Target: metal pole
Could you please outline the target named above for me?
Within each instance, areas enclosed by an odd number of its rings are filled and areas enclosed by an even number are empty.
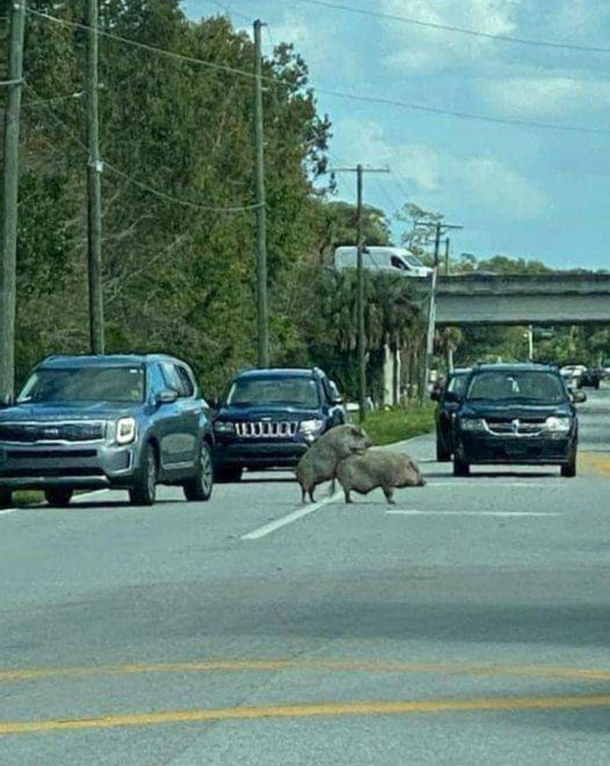
[[[269,367],[268,316],[267,275],[267,255],[265,187],[264,148],[263,117],[262,86],[261,21],[257,19],[254,23],[255,64],[255,134],[256,156],[257,210],[257,282],[258,364],[259,368]]]
[[[529,324],[527,335],[528,337],[528,349],[529,361],[532,362],[534,361],[534,332],[533,325]]]
[[[448,236],[445,241],[445,275],[449,275],[450,248],[450,239]]]
[[[4,157],[2,211],[2,249],[0,253],[0,403],[7,403],[12,399],[14,392],[16,293],[16,259],[18,212],[19,142],[21,101],[23,82],[23,58],[26,0],[14,0],[11,4],[10,48],[8,66],[8,77],[4,135]]]
[[[431,277],[430,298],[429,296],[426,347],[423,382],[420,397],[422,403],[426,394],[433,357],[434,338],[436,318],[436,293],[438,273],[441,230],[441,223],[437,221],[435,234],[434,257],[433,271]]]
[[[366,346],[365,331],[364,300],[363,246],[362,227],[363,170],[362,164],[357,164],[357,175],[357,339],[358,373],[359,421],[363,422],[366,416],[366,365],[365,350]]]
[[[103,354],[105,350],[102,278],[102,223],[101,174],[103,169],[99,149],[99,126],[98,45],[98,0],[88,0],[87,29],[87,78],[86,82],[87,104],[87,138],[89,155],[87,169],[88,219],[88,260],[90,339],[90,349],[92,354]]]

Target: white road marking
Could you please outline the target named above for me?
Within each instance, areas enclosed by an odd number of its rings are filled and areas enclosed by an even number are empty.
[[[12,509],[8,509],[0,511],[0,515],[5,515],[17,512],[17,511],[21,509],[15,508],[10,508]]]
[[[488,488],[504,488],[508,487],[513,488],[522,488],[526,487],[530,488],[542,488],[557,487],[564,488],[565,485],[557,483],[548,483],[536,482],[538,483],[524,481],[518,482],[500,482],[492,479],[485,481],[480,479],[466,480],[461,479],[452,481],[427,481],[427,488],[436,487],[466,487],[471,488],[475,487]]]
[[[559,516],[563,514],[554,512],[521,512],[517,511],[513,512],[509,511],[438,511],[432,510],[428,511],[416,510],[388,510],[385,515],[409,515],[413,516],[422,515],[453,516],[481,516],[504,517],[544,517]]]
[[[319,510],[323,507],[343,497],[343,492],[336,492],[335,494],[311,505],[305,506],[277,520],[244,535],[239,539],[244,540],[257,540],[267,536],[280,529],[306,516]]]

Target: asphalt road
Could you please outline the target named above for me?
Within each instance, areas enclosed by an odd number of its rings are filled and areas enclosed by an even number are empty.
[[[397,492],[397,506],[388,508],[379,490],[350,507],[320,491],[321,504],[301,507],[299,488],[284,474],[253,475],[239,485],[217,486],[210,504],[186,504],[177,490],[163,490],[161,502],[151,509],[130,508],[121,494],[98,493],[63,511],[39,507],[0,514],[0,765],[5,766],[215,765],[284,766],[319,764],[446,766],[602,765],[610,762],[610,411],[610,389],[594,393],[581,409],[581,465],[577,479],[560,479],[558,469],[486,472],[478,467],[470,478],[454,479],[447,464],[434,464],[431,436],[400,446],[421,459],[428,486]]]

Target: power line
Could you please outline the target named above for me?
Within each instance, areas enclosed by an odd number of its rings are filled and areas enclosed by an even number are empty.
[[[385,13],[362,8],[335,3],[324,0],[295,0],[298,2],[331,9],[344,11],[421,27],[499,41],[518,44],[582,52],[610,53],[610,48],[531,39],[498,34],[489,33],[478,30],[436,22],[430,22],[394,14]]]
[[[463,119],[516,126],[590,134],[610,134],[610,129],[598,128],[589,128],[558,123],[548,123],[516,119],[502,118],[442,108],[378,97],[369,97],[327,89],[316,88],[316,93],[330,95],[354,101],[364,102],[394,106],[427,113],[453,117]],[[253,79],[256,75],[233,67],[204,61],[198,58],[186,56],[164,49],[142,43],[98,29],[99,33],[104,36],[145,50],[199,65]],[[29,13],[57,23],[82,29],[88,29],[87,25],[60,19],[45,13],[29,9]],[[274,77],[262,75],[261,79],[276,86],[289,84]],[[319,3],[323,0],[314,0]]]
[[[47,104],[69,100],[76,100],[82,98],[84,94],[82,91],[74,92],[74,93],[63,96],[53,97],[46,99],[41,99],[34,101],[25,102],[23,105],[23,108],[35,107],[40,106]]]
[[[521,127],[529,127],[592,134],[610,134],[610,129],[600,128],[590,128],[557,123],[546,123],[516,119],[502,118],[436,107],[427,106],[388,98],[363,96],[327,89],[316,88],[316,93],[330,95],[350,100],[398,107],[433,114],[453,117],[463,119],[510,125]]]
[[[246,15],[239,12],[234,11],[227,5],[223,3],[218,0],[210,0],[208,1],[225,11],[226,15],[234,16],[245,20],[251,23],[251,18]]]
[[[149,45],[138,41],[108,32],[98,26],[97,30],[100,35],[134,47],[189,63],[203,66],[212,69],[232,73],[250,79],[255,79],[255,74],[231,66],[205,61],[199,58],[188,56],[154,46]],[[30,8],[27,12],[36,16],[60,25],[76,28],[84,30],[90,30],[88,25],[59,18]],[[275,78],[268,76],[263,76],[262,79],[269,81],[276,85],[285,84]]]
[[[108,162],[104,160],[103,166],[118,176],[143,190],[169,202],[204,212],[229,213],[238,213],[256,209],[260,206],[256,203],[243,206],[230,206],[226,207],[205,205],[177,198],[136,179]],[[37,102],[43,106],[56,123],[61,127],[69,138],[75,143],[88,155],[88,146],[74,134],[69,127],[49,106],[47,100],[41,99]],[[26,84],[27,88],[37,96],[33,88]]]
[[[257,209],[262,205],[256,203],[242,206],[222,207],[203,205],[174,197],[132,177],[128,174],[120,170],[108,162],[104,160],[104,167],[123,179],[145,191],[154,195],[166,201],[196,210],[208,212],[227,213],[235,213],[249,211]]]

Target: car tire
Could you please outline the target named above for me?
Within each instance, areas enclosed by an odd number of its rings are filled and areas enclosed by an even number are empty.
[[[148,442],[142,452],[140,469],[133,485],[129,490],[130,501],[132,505],[145,506],[150,506],[154,504],[156,499],[156,485],[158,469],[156,453],[152,444]]]
[[[12,507],[12,494],[11,490],[5,489],[0,489],[0,509],[6,509]]]
[[[52,507],[63,508],[68,507],[73,496],[73,490],[59,487],[54,488],[45,489],[44,493],[47,504]]]
[[[217,468],[215,478],[217,483],[235,483],[241,481],[243,470],[241,467],[226,467],[222,468]]]
[[[566,463],[561,465],[561,476],[565,478],[574,478],[577,473],[577,452],[575,447],[570,452],[568,460]]]
[[[436,443],[436,458],[437,462],[449,462],[451,459],[451,452],[447,451],[438,435],[437,434]]]
[[[461,477],[468,476],[470,475],[470,464],[466,463],[461,460],[456,456],[454,456],[453,467],[453,475]]]
[[[212,454],[211,448],[207,442],[203,442],[201,448],[197,463],[197,468],[195,476],[183,484],[183,490],[187,501],[208,501],[212,493],[214,480],[214,476]]]

